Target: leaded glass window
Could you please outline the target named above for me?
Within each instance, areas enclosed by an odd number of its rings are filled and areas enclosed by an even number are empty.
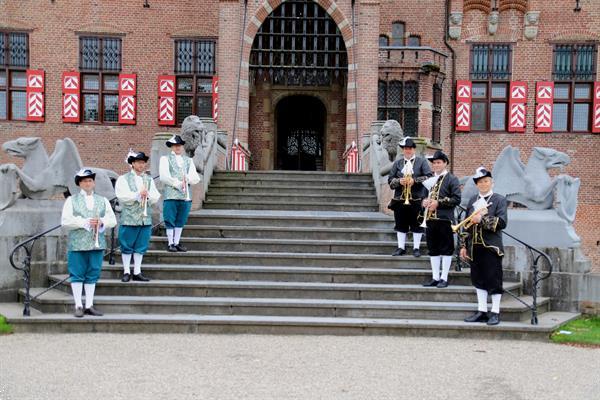
[[[23,32],[0,32],[0,120],[26,120],[26,70],[29,65],[29,45],[28,34]]]
[[[398,121],[402,127],[406,136],[418,136],[419,85],[417,81],[406,81],[406,82],[395,80],[388,81],[380,80],[378,84],[378,120],[384,120],[393,119]]]
[[[432,142],[441,143],[441,125],[442,103],[442,89],[441,85],[435,84],[433,87],[433,94],[432,117]]]

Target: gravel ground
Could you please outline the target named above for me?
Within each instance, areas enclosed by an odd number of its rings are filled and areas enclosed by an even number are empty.
[[[278,399],[493,399],[554,399],[587,400],[600,399],[600,349],[580,348],[537,342],[381,337],[210,335],[22,334],[0,336],[0,400],[115,399]]]

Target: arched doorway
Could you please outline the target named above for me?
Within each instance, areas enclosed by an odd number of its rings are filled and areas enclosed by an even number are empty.
[[[294,95],[283,98],[277,105],[275,112],[275,119],[277,143],[275,156],[277,169],[315,171],[324,170],[323,155],[323,145],[325,141],[326,109],[322,102],[317,97],[302,95]]]

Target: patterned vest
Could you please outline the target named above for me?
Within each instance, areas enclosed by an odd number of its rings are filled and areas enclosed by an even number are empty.
[[[95,248],[95,236],[94,231],[88,231],[82,228],[72,230],[68,232],[68,251],[84,251],[106,249],[106,243],[104,233],[99,233],[98,236],[99,247]],[[104,197],[94,194],[94,208],[90,211],[86,206],[84,196],[80,193],[72,196],[73,215],[87,219],[97,217],[104,217],[106,211]]]
[[[191,159],[186,156],[182,156],[183,160],[183,168],[180,168],[177,164],[175,157],[173,153],[168,155],[169,168],[169,172],[172,177],[181,181],[183,180],[183,171],[188,172],[191,164]],[[179,190],[169,185],[164,185],[164,189],[163,196],[164,200],[186,200],[186,194]],[[188,182],[187,189],[189,193],[190,187]],[[191,202],[191,193],[189,196]]]
[[[152,209],[150,203],[147,201],[146,212],[147,216],[143,217],[143,209],[141,202],[136,201],[130,204],[123,204],[120,220],[121,225],[131,226],[152,225]],[[124,176],[128,184],[129,188],[132,192],[139,192],[135,182],[135,173],[132,171]],[[150,176],[146,174],[142,174],[142,179],[148,191],[150,190],[152,180]]]

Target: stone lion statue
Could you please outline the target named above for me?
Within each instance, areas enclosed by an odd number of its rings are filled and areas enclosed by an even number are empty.
[[[403,130],[400,125],[398,121],[394,120],[387,120],[382,127],[380,132],[381,140],[381,144],[384,149],[387,153],[390,162],[394,162],[397,156],[398,146],[400,142],[403,137]]]
[[[192,158],[198,172],[202,174],[204,171],[208,157],[215,143],[216,136],[214,132],[207,130],[204,124],[198,116],[192,115],[186,117],[182,123],[181,132],[180,134],[183,140],[186,142],[184,146],[187,154]]]

